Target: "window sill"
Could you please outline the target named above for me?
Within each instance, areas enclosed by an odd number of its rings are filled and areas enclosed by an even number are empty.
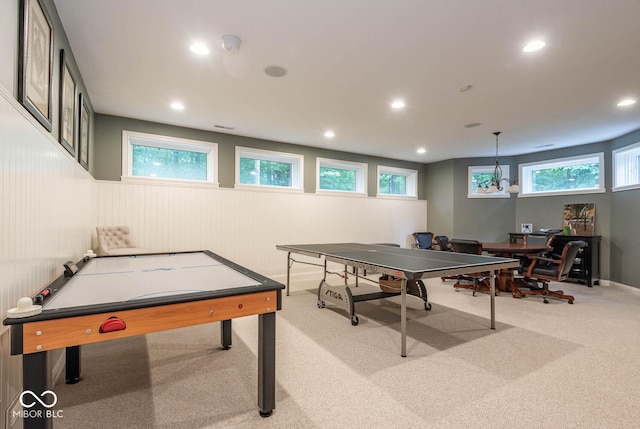
[[[139,177],[121,176],[121,182],[126,183],[131,183],[148,185],[165,186],[189,187],[198,188],[219,188],[219,183],[208,182],[188,180],[158,178]]]

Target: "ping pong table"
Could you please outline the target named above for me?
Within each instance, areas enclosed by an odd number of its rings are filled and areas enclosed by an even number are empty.
[[[11,355],[23,355],[23,390],[38,398],[33,407],[25,407],[24,428],[49,428],[55,415],[48,401],[53,398],[48,367],[48,351],[62,348],[66,349],[66,381],[70,384],[80,381],[80,346],[88,344],[213,322],[220,322],[222,349],[228,349],[232,343],[231,322],[233,318],[258,315],[258,406],[261,417],[270,416],[275,406],[275,323],[276,311],[281,309],[281,296],[284,285],[245,268],[209,251],[199,251],[127,256],[112,256],[84,259],[75,264],[65,263],[65,273],[40,292],[34,300],[37,313],[5,319],[3,324],[11,326]]]
[[[301,262],[293,259],[291,255],[296,254],[318,258],[324,257],[324,264],[310,264],[324,266],[324,272],[318,288],[318,307],[322,309],[327,301],[349,313],[353,326],[358,324],[354,302],[383,298],[395,295],[391,293],[380,293],[357,295],[353,293],[348,283],[349,272],[346,267],[354,267],[353,275],[356,280],[363,278],[359,273],[359,269],[391,276],[400,280],[401,310],[401,356],[406,358],[406,294],[417,296],[424,300],[425,310],[430,309],[424,284],[421,279],[449,276],[454,276],[487,271],[493,272],[491,279],[490,307],[491,329],[495,329],[495,280],[497,272],[502,269],[516,268],[520,262],[515,259],[430,250],[410,249],[384,245],[353,243],[332,243],[330,244],[311,244],[277,245],[277,250],[287,251],[287,275],[286,290],[289,295],[290,271],[294,262]],[[344,285],[328,285],[327,280],[327,261],[338,263],[344,266]]]

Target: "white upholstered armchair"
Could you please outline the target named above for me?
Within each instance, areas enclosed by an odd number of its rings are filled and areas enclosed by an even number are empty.
[[[147,253],[149,252],[144,249],[136,247],[131,241],[129,227],[127,226],[106,226],[104,227],[96,227],[98,243],[98,247],[97,252],[98,256],[115,255],[123,255]]]

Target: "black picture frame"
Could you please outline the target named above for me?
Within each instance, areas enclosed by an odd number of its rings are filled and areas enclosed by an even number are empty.
[[[25,107],[50,133],[52,129],[52,92],[53,70],[54,32],[53,25],[48,13],[39,0],[21,0],[19,28],[19,42],[18,99]]]
[[[78,93],[76,81],[67,61],[64,49],[60,50],[60,81],[59,104],[59,141],[72,156],[76,155],[78,104]]]
[[[84,96],[80,93],[78,102],[79,108],[78,131],[78,161],[88,172],[89,168],[89,147],[90,125],[90,111]]]

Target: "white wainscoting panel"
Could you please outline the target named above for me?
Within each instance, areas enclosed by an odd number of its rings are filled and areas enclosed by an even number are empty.
[[[91,244],[91,231],[97,217],[96,183],[71,155],[19,105],[0,84],[0,311],[4,320],[7,309],[15,307],[19,298],[34,295],[63,272],[63,263],[68,260],[79,260]],[[0,379],[3,420],[6,412],[6,406],[20,391],[22,385],[20,357],[9,355],[9,328],[0,324],[0,342],[2,346],[0,357]]]
[[[266,276],[280,278],[286,272],[286,253],[276,250],[276,244],[289,244],[323,242],[343,242],[396,243],[404,247],[410,246],[411,233],[425,229],[427,220],[427,201],[315,195],[295,193],[189,187],[98,181],[98,225],[128,225],[131,229],[132,239],[137,246],[154,251],[174,251],[208,249]]]

